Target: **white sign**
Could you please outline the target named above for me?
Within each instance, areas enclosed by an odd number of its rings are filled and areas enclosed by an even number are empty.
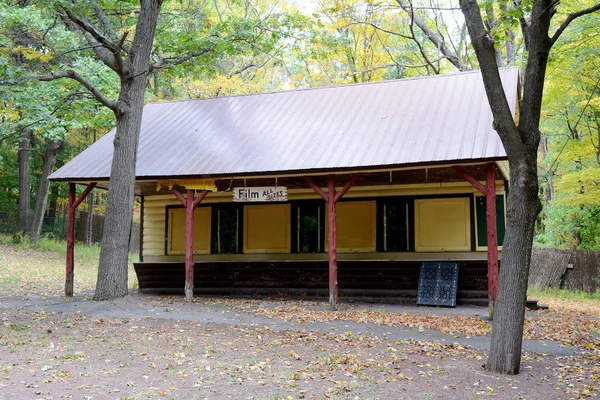
[[[233,200],[237,202],[268,202],[287,201],[287,187],[274,187],[255,187],[233,188]]]

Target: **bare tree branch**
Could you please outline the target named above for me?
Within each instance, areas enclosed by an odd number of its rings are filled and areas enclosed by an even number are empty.
[[[92,49],[100,61],[113,70],[116,70],[115,60],[112,52],[99,42],[93,38],[93,36],[86,32],[81,30],[79,27],[64,14],[59,14],[65,26],[71,31],[76,31],[81,33]]]
[[[82,31],[90,34],[94,39],[105,47],[113,52],[115,52],[119,49],[117,44],[110,41],[103,35],[92,25],[84,18],[80,18],[76,15],[68,8],[62,8],[68,18],[79,27]]]
[[[65,78],[69,78],[74,80],[78,82],[82,85],[102,104],[116,113],[117,111],[117,102],[109,99],[102,94],[92,83],[87,80],[82,76],[73,70],[66,70],[64,71],[55,72],[48,74],[31,76],[31,78],[34,78],[40,81],[50,81]]]
[[[111,36],[111,40],[115,41],[119,39],[119,35],[113,30],[105,12],[99,5],[95,4],[93,7],[95,16],[101,24],[103,29],[107,34]],[[130,51],[130,45],[123,43],[119,45],[122,49],[129,53]]]
[[[557,41],[560,36],[569,25],[572,22],[577,18],[594,12],[600,10],[600,3],[582,10],[569,14],[563,23],[559,27],[555,33],[550,40],[551,46]]]
[[[405,0],[396,0],[402,9],[409,14],[414,22],[425,35],[455,67],[461,71],[466,71],[471,69],[462,63],[458,56],[450,51],[440,38],[438,38],[435,34],[419,16],[415,15],[412,5]]]
[[[116,44],[110,40],[98,30],[85,18],[77,16],[72,10],[63,7],[62,9],[66,15],[67,18],[83,33],[90,45],[94,46],[94,50],[100,59],[108,66],[120,75],[126,74],[125,67],[121,53],[124,49],[125,42],[128,32],[125,32],[118,44]],[[96,47],[96,43],[99,44],[109,51],[102,51],[102,48]],[[110,29],[109,34],[114,32]],[[108,23],[108,21],[101,22],[102,23]]]
[[[427,64],[434,70],[435,74],[439,74],[439,70],[435,66],[429,59],[421,44],[417,39],[415,35],[414,28],[415,19],[413,18],[415,17],[414,12],[409,12],[409,15],[411,18],[409,25],[409,28],[413,38],[414,42],[417,46],[421,55]]]
[[[170,57],[164,58],[160,57],[158,61],[152,64],[150,70],[156,70],[166,68],[184,63],[194,58],[199,57],[208,53],[214,50],[214,48],[210,47],[209,48],[205,48],[201,50],[189,53],[184,56],[176,57]]]
[[[408,40],[414,40],[414,37],[409,37],[411,36],[400,34],[402,33],[392,31],[382,28],[374,23],[366,21],[357,21],[348,24],[345,26],[356,25],[368,25],[374,28],[375,29],[388,34],[398,36]]]

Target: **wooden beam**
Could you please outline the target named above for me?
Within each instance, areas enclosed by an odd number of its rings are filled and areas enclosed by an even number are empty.
[[[328,176],[328,192],[327,194],[321,189],[308,177],[303,177],[306,183],[326,202],[328,209],[328,223],[329,221],[328,240],[329,280],[329,301],[331,309],[336,309],[338,297],[337,260],[337,237],[336,214],[336,204],[350,189],[360,178],[361,173],[356,173],[353,178],[336,194],[336,177],[332,174]]]
[[[194,194],[193,190],[187,189],[186,214],[186,235],[185,258],[185,286],[184,290],[187,302],[191,302],[193,298],[193,281],[194,277],[193,270],[193,250],[194,228]]]
[[[74,204],[74,205],[75,210],[93,189],[97,184],[97,182],[93,182],[89,184],[84,191],[77,199]]]
[[[199,198],[194,199],[194,190],[188,189],[185,198],[173,187],[173,192],[175,195],[186,208],[186,234],[185,257],[185,284],[184,291],[187,302],[193,302],[194,278],[193,243],[194,239],[194,210],[199,203],[205,198],[209,191],[207,190],[202,191],[198,197]]]
[[[75,210],[93,189],[97,184],[97,182],[93,182],[89,184],[81,195],[76,198],[76,184],[73,182],[69,182],[68,212],[67,239],[66,262],[65,293],[66,297],[73,297],[74,281],[74,242]]]
[[[305,176],[304,178],[303,176],[304,181],[318,194],[325,202],[329,202],[329,196],[323,192],[323,190],[316,185],[310,178]]]
[[[145,210],[144,205],[144,196],[140,196],[140,225],[139,246],[139,263],[143,262],[144,242],[144,234],[143,236],[144,228],[144,214]]]
[[[361,176],[363,174],[359,173],[356,173],[352,178],[335,196],[334,201],[337,203],[350,189],[358,180]]]
[[[456,166],[453,166],[453,169],[466,180],[470,183],[478,190],[484,195],[486,195],[487,190],[485,186],[484,186],[460,167]]]
[[[336,309],[337,305],[338,293],[337,266],[337,243],[336,220],[336,208],[335,195],[336,197],[335,186],[336,182],[335,175],[329,175],[328,180],[328,219],[329,223],[328,238],[329,279],[329,301],[331,309]]]
[[[205,190],[200,193],[199,197],[194,200],[193,201],[193,206],[195,207],[205,198],[208,193],[208,190]]]
[[[487,235],[488,259],[488,297],[492,306],[495,304],[498,282],[499,273],[498,268],[498,248],[497,227],[496,198],[495,175],[495,165],[489,162],[486,166],[486,209]]]
[[[187,201],[175,187],[174,187],[171,189],[173,193],[181,203],[184,207],[186,207]]]
[[[69,297],[73,297],[74,263],[74,228],[76,192],[76,187],[75,183],[69,182],[68,210],[67,243],[66,266],[65,291],[65,296]]]

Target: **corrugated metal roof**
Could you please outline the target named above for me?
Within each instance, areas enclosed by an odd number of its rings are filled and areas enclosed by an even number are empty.
[[[492,117],[479,71],[464,73],[323,88],[240,96],[148,104],[144,108],[135,176],[142,178],[201,176],[223,176],[322,170],[398,167],[409,164],[453,162],[483,159],[505,159],[506,155],[500,139],[492,127]],[[51,175],[52,180],[103,180],[109,178],[115,129]],[[511,109],[515,111],[518,73],[516,68],[500,70]]]

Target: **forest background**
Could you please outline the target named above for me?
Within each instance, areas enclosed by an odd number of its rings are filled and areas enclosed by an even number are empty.
[[[149,77],[146,101],[165,101],[275,91],[397,79],[477,69],[477,62],[458,3],[432,0],[412,3],[404,0],[374,2],[350,0],[292,1],[260,0],[218,1],[165,1],[159,18],[152,59],[156,67]],[[120,79],[94,56],[92,47],[86,44],[57,17],[61,1],[32,1],[0,0],[0,83],[8,84],[0,86],[0,229],[27,232],[35,241],[41,234],[63,236],[65,224],[55,223],[66,218],[67,185],[47,182],[48,174],[108,132],[115,125],[115,115],[75,81],[62,79],[48,82],[23,77],[40,77],[59,66],[73,68],[108,97],[116,98]],[[574,21],[555,44],[549,63],[544,96],[538,163],[543,210],[537,221],[536,246],[600,250],[600,16],[596,13]],[[487,24],[494,34],[498,66],[523,66],[524,44],[517,25],[525,7],[513,7],[508,3],[482,2]],[[102,8],[110,11],[107,23],[121,31],[132,30],[137,14],[136,1],[101,1]],[[82,207],[88,215],[104,213],[105,193],[98,190]],[[563,0],[558,12],[566,17],[571,11],[595,4],[588,0],[577,2]],[[93,9],[95,1],[81,1],[76,5]]]

